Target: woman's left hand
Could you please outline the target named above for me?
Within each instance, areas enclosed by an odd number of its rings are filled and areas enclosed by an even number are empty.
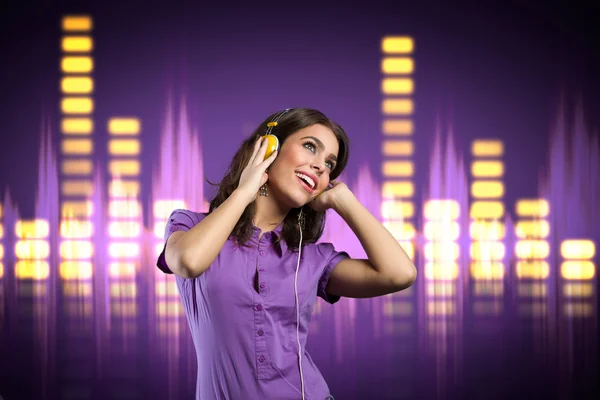
[[[331,181],[332,187],[322,192],[313,200],[309,204],[310,207],[315,210],[320,212],[325,211],[330,208],[335,208],[336,203],[345,196],[349,194],[352,195],[350,190],[345,183],[337,181]]]

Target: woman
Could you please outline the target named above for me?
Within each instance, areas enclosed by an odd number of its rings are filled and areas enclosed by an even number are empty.
[[[178,209],[171,214],[166,227],[165,247],[156,264],[164,273],[174,273],[197,353],[198,366],[196,399],[331,399],[329,388],[304,347],[313,308],[317,295],[333,305],[342,296],[360,298],[379,296],[408,288],[416,278],[415,266],[392,235],[363,207],[345,184],[333,181],[343,170],[347,162],[349,141],[343,129],[320,112],[309,109],[288,109],[271,116],[244,142],[234,157],[207,214]],[[345,252],[336,251],[330,243],[316,243],[323,232],[326,209],[334,209],[357,235],[369,259],[353,259]],[[268,156],[265,132],[278,137],[279,150]]]

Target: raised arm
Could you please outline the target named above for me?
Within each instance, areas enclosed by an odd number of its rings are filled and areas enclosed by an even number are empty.
[[[276,156],[276,152],[264,161],[266,142],[257,139],[252,154],[247,165],[241,175],[238,186],[234,191],[221,205],[188,231],[177,231],[171,234],[167,241],[165,253],[165,260],[173,273],[184,278],[194,278],[199,276],[208,269],[219,253],[230,235],[246,207],[255,200],[258,190],[269,178],[265,171],[274,160]]]

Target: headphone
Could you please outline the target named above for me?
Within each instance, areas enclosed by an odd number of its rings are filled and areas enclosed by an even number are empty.
[[[304,205],[298,215],[298,224],[300,235],[300,239],[298,251],[298,258],[294,281],[295,303],[297,323],[296,324],[296,336],[298,347],[299,371],[300,371],[302,399],[304,400],[304,383],[302,367],[302,349],[299,337],[299,321],[300,317],[299,308],[298,290],[297,287],[298,273],[302,248],[302,234],[305,224],[305,217],[303,213]],[[278,137],[271,133],[274,127],[276,127],[280,118],[291,110],[288,108],[276,115],[271,121],[267,123],[267,128],[263,136],[267,141],[267,148],[264,159],[267,159],[275,150],[279,150],[280,146]]]

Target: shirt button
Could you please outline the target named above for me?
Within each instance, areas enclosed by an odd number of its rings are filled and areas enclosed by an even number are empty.
[[[259,268],[259,272],[263,272],[266,270],[263,268]]]
[[[265,252],[261,250],[259,253],[261,256],[265,256]]]
[[[265,233],[264,235],[265,239],[270,240],[271,238],[271,234],[269,233]]]
[[[264,282],[260,284],[260,288],[264,289],[266,286],[266,282],[265,284]]]
[[[261,355],[258,359],[259,362],[262,363],[265,361],[265,357]]]
[[[258,304],[256,308],[258,311],[262,311],[263,310],[263,306],[259,304],[259,306]]]
[[[264,331],[261,329],[259,330],[257,331],[259,332],[257,332],[259,336],[263,336],[264,335]]]

